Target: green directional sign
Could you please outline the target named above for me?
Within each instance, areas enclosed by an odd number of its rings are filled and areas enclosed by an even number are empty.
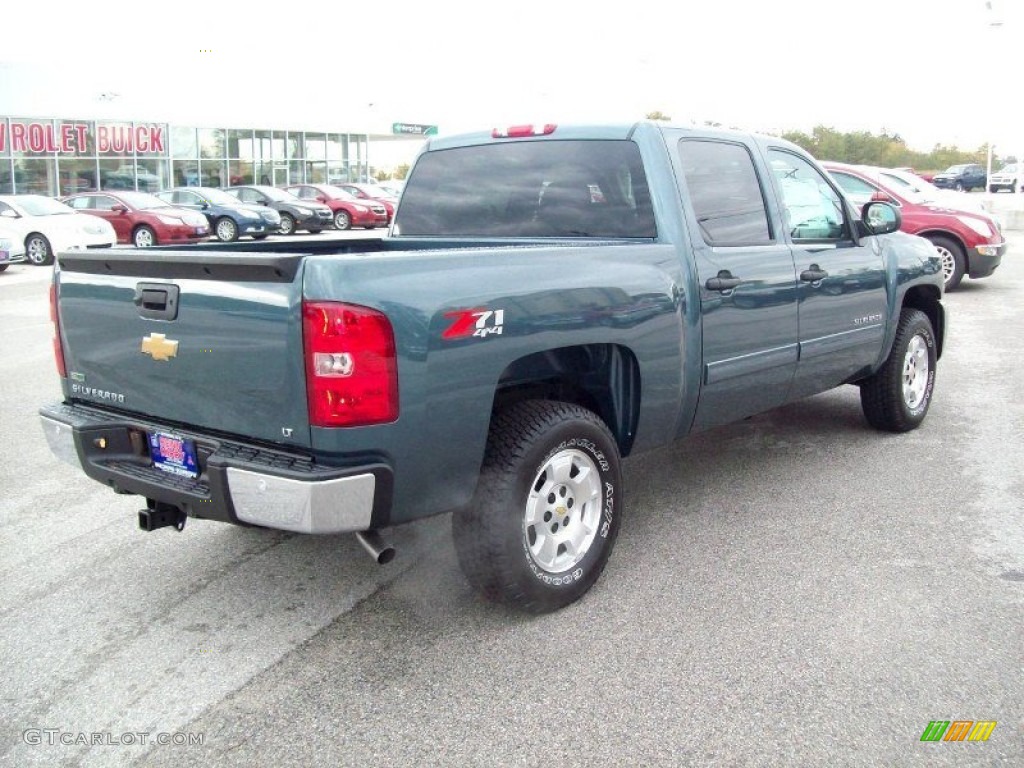
[[[433,125],[413,124],[407,123],[392,123],[393,134],[398,135],[413,135],[430,136],[437,135],[438,131],[438,127]]]

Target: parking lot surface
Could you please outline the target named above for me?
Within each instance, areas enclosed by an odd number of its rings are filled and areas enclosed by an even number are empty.
[[[861,416],[857,389],[846,387],[625,461],[626,513],[616,549],[601,580],[581,601],[554,615],[526,617],[480,602],[461,578],[444,516],[393,531],[397,561],[378,568],[351,536],[307,537],[191,520],[184,530],[141,533],[134,518],[141,499],[117,496],[51,457],[35,412],[61,396],[51,354],[46,270],[17,264],[0,276],[0,490],[0,661],[0,764],[15,766],[597,765],[1024,766],[1024,379],[1016,370],[1024,352],[1024,233],[1011,232],[1009,252],[993,278],[965,282],[945,299],[951,325],[930,415],[921,429],[902,436],[871,431]],[[922,742],[931,721],[996,722],[986,742]]]

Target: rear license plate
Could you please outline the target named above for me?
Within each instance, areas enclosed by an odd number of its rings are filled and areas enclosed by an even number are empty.
[[[164,433],[155,432],[148,434],[150,450],[153,466],[163,471],[183,477],[194,478],[198,475],[197,453],[194,441],[180,438]]]

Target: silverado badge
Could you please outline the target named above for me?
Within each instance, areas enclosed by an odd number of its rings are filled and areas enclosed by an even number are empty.
[[[140,351],[144,354],[151,355],[154,360],[159,361],[166,361],[176,356],[179,342],[176,340],[168,340],[164,334],[152,333],[143,339]]]

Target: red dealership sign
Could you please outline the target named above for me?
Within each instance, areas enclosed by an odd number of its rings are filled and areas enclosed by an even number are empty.
[[[107,153],[140,154],[165,152],[164,126],[153,124],[58,122],[56,128],[53,122],[35,122],[13,121],[0,120],[0,153],[9,149],[14,152],[53,153],[87,153],[89,135],[93,133],[95,140],[95,151],[100,154]]]

